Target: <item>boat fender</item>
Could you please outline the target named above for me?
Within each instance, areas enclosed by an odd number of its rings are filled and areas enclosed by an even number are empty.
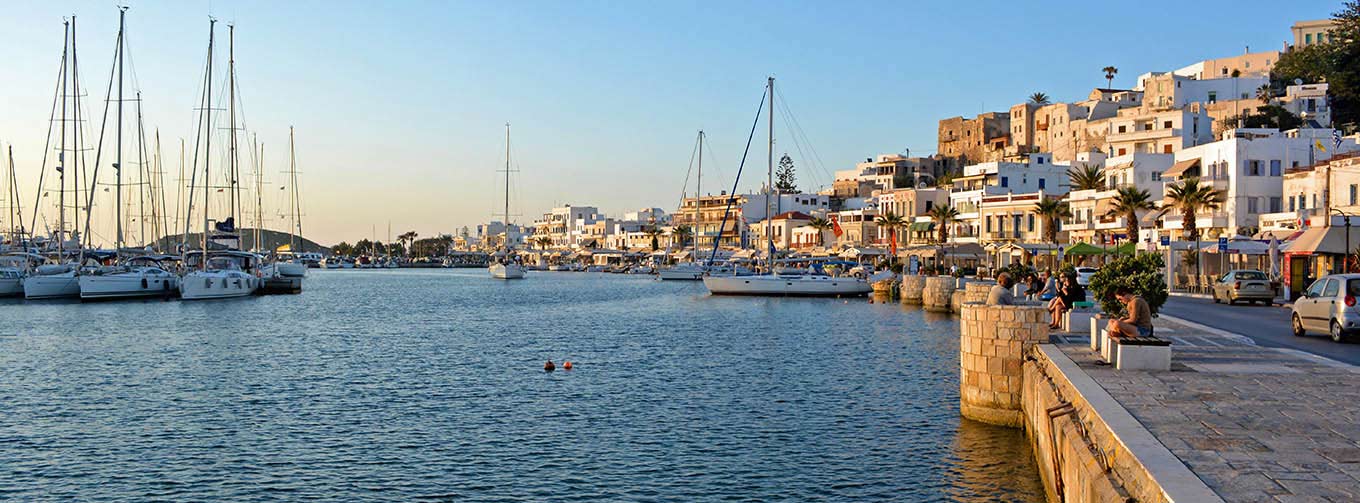
[[[573,366],[571,362],[569,361],[565,361],[563,365],[563,369],[566,370],[572,370]]]
[[[165,280],[161,280],[161,285],[162,283],[163,290],[169,291],[171,286],[169,281]]]
[[[556,368],[555,364],[550,360],[549,360],[544,364],[544,368],[543,366],[545,372],[553,372]]]
[[[141,288],[143,289],[147,289],[148,287],[148,282],[146,278],[142,278],[141,281]]]
[[[241,281],[238,277],[238,279],[236,279],[235,284],[238,288],[241,287]]]
[[[211,278],[205,278],[205,288],[211,288],[212,284],[212,282]]]

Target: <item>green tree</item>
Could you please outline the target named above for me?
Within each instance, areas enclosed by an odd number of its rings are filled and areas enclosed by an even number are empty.
[[[1040,92],[1035,92],[1029,96],[1028,101],[1029,105],[1042,106],[1047,105],[1051,102],[1049,97],[1046,93]]]
[[[1160,255],[1148,253],[1120,256],[1100,268],[1091,278],[1090,289],[1094,299],[1098,299],[1104,312],[1112,316],[1125,316],[1125,306],[1119,303],[1113,293],[1120,287],[1127,287],[1136,295],[1142,296],[1155,316],[1168,297],[1168,292],[1163,273],[1164,263]]]
[[[1255,91],[1256,98],[1266,105],[1270,104],[1274,96],[1273,90],[1269,84],[1263,84]]]
[[[1198,177],[1190,177],[1167,187],[1166,199],[1182,214],[1182,233],[1185,239],[1198,242],[1198,232],[1196,221],[1198,211],[1211,211],[1220,207],[1225,199],[1224,191],[1212,187],[1212,185],[1201,184]]]
[[[1102,69],[1104,73],[1107,80],[1107,88],[1112,88],[1112,80],[1118,72],[1118,69],[1114,66],[1107,66]]]
[[[1035,204],[1034,211],[1042,220],[1044,225],[1044,235],[1047,242],[1054,243],[1058,242],[1057,236],[1061,219],[1070,217],[1072,214],[1067,203],[1055,198],[1045,197]]]
[[[1334,24],[1326,41],[1293,49],[1284,53],[1272,68],[1271,75],[1272,83],[1278,87],[1292,84],[1295,79],[1308,83],[1327,81],[1333,122],[1352,131],[1360,121],[1360,1],[1348,0],[1343,2],[1341,10],[1331,15]]]
[[[1070,180],[1072,190],[1103,190],[1105,187],[1105,179],[1103,175],[1103,168],[1096,164],[1083,163],[1066,170]]]
[[[650,226],[642,231],[642,232],[650,238],[650,243],[651,251],[657,251],[659,248],[659,236],[665,234],[655,226]]]
[[[833,225],[831,221],[827,219],[818,217],[814,217],[807,225],[817,230],[817,246],[821,247],[824,246],[824,233],[832,229]]]
[[[928,214],[936,225],[937,237],[937,243],[942,245],[948,242],[949,236],[949,226],[956,220],[959,215],[958,210],[948,205],[939,205],[931,209]]]
[[[672,241],[682,248],[683,248],[693,235],[693,232],[688,225],[679,225],[671,229]]]
[[[533,241],[542,250],[546,250],[552,243],[551,237],[543,236],[539,236],[533,239]]]
[[[1139,234],[1140,224],[1138,213],[1155,209],[1150,193],[1146,190],[1140,189],[1134,186],[1121,187],[1115,195],[1112,206],[1104,216],[1108,218],[1119,216],[1125,217],[1126,233],[1130,242],[1136,242]]]
[[[367,239],[362,239],[357,241],[354,247],[354,253],[361,255],[368,255],[373,253],[374,243]]]
[[[887,229],[888,233],[888,238],[890,243],[897,243],[897,231],[906,225],[906,221],[900,216],[890,211],[879,215],[875,219],[878,226]]]
[[[786,152],[779,161],[776,176],[777,180],[775,184],[775,188],[779,193],[790,194],[795,194],[800,193],[796,185],[796,179],[794,163],[791,157]]]
[[[333,255],[346,256],[352,254],[354,250],[354,246],[342,241],[331,248],[331,252]]]

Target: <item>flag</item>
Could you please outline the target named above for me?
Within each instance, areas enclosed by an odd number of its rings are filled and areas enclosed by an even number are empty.
[[[1327,150],[1326,148],[1320,140],[1315,140],[1315,145],[1317,149],[1326,152]]]
[[[833,235],[839,239],[844,233],[839,223],[838,217],[834,215],[830,215],[830,220],[832,224],[833,229]]]
[[[1332,134],[1333,138],[1333,148],[1338,150],[1342,142],[1342,139],[1340,131],[1334,129]]]
[[[896,231],[891,229],[889,233],[890,245],[890,255],[896,256],[897,252],[897,246]]]

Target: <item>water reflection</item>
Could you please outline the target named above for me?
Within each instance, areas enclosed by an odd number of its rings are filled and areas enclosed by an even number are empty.
[[[947,492],[951,500],[962,502],[1023,502],[1044,501],[1044,493],[1032,452],[1022,430],[995,426],[960,417],[947,470],[954,482]]]

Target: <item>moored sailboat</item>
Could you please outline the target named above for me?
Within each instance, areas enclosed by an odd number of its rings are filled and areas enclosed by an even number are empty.
[[[488,268],[489,274],[495,279],[521,279],[525,277],[525,267],[517,261],[513,253],[513,249],[510,243],[509,210],[509,189],[511,168],[510,163],[510,124],[506,123],[506,151],[504,211],[505,239],[503,245],[503,250],[499,257],[493,257],[494,262]]]

